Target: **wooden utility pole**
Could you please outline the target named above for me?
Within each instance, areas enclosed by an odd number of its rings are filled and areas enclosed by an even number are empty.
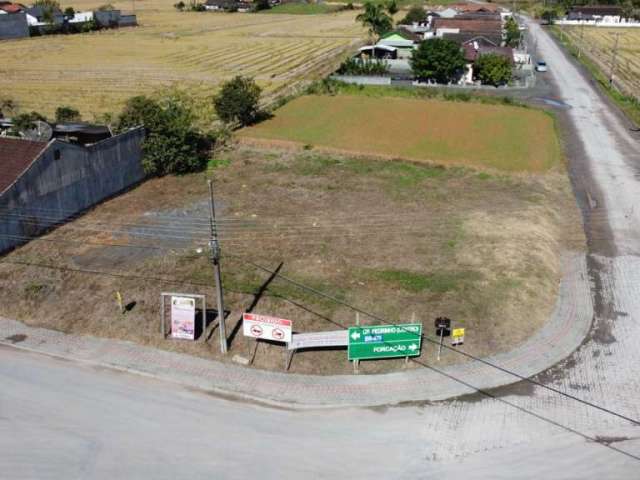
[[[620,35],[623,34],[619,32],[609,34],[615,36],[614,48],[613,46],[612,55],[611,66],[609,78],[609,85],[612,86],[615,72],[616,62]]]
[[[218,239],[213,188],[212,180],[208,180],[209,191],[210,195],[210,239],[209,243],[211,251],[211,257],[214,273],[216,291],[218,314],[220,338],[220,347],[223,354],[227,353],[227,343],[225,323],[225,315],[220,264],[220,248]]]

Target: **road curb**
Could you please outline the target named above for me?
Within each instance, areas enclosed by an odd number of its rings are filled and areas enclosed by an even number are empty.
[[[427,368],[376,375],[358,375],[313,376],[258,370],[138,345],[131,342],[87,336],[70,335],[47,329],[30,327],[18,321],[0,318],[0,344],[51,356],[140,375],[232,398],[277,408],[312,409],[391,406],[409,402],[431,402],[444,400],[475,392],[475,389],[490,389],[518,382],[520,378],[480,362],[472,362],[440,368],[441,373]],[[554,313],[546,324],[527,341],[510,352],[483,359],[523,377],[530,377],[548,369],[564,359],[580,346],[590,329],[593,312],[585,254],[576,252],[563,255],[563,276]]]

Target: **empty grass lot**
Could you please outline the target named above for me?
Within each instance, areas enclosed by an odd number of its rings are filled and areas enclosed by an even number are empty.
[[[0,315],[39,326],[74,333],[124,339],[155,347],[230,361],[236,354],[250,359],[255,344],[239,330],[241,313],[256,301],[253,312],[293,319],[296,332],[330,331],[356,323],[353,310],[277,278],[264,287],[269,275],[245,262],[251,261],[275,270],[282,261],[281,274],[394,322],[422,321],[425,334],[434,337],[433,318],[447,315],[458,326],[467,328],[464,352],[482,356],[511,349],[534,333],[548,318],[556,300],[562,251],[582,248],[584,239],[567,175],[558,167],[542,174],[490,174],[460,167],[445,168],[423,164],[332,155],[311,151],[263,151],[241,146],[223,153],[210,172],[154,179],[93,209],[87,215],[7,255],[0,262]],[[223,275],[230,341],[229,355],[221,358],[214,335],[209,343],[162,340],[159,331],[159,292],[172,291],[206,294],[210,307],[214,305],[213,277],[206,243],[208,236],[207,175],[214,175],[223,255]],[[347,374],[353,371],[343,349],[296,353],[291,372],[321,374]],[[254,368],[283,369],[283,346],[263,343],[256,354]],[[361,364],[362,373],[378,373],[417,367],[400,359]],[[114,300],[118,290],[126,303],[135,302],[133,310],[122,316]],[[424,343],[422,361],[435,362],[436,349]],[[460,362],[461,357],[445,352],[438,365]],[[362,324],[377,324],[381,321],[361,315]],[[63,271],[24,263],[70,268]]]
[[[509,172],[544,172],[556,164],[560,157],[560,149],[552,117],[544,112],[520,107],[388,97],[310,95],[298,98],[278,110],[273,118],[243,131],[239,135],[247,138],[297,142],[310,148],[315,146],[367,155],[376,155],[451,165],[475,166]]]
[[[17,102],[22,111],[36,110],[50,117],[59,105],[67,105],[79,109],[85,119],[106,113],[118,113],[126,99],[134,95],[150,93],[169,86],[177,86],[188,91],[202,105],[207,105],[221,82],[239,74],[253,76],[269,97],[296,86],[300,82],[322,77],[334,70],[345,57],[358,47],[367,33],[353,20],[357,12],[349,11],[317,17],[306,15],[200,12],[179,12],[172,6],[176,0],[137,0],[135,6],[140,26],[75,35],[57,35],[16,40],[0,41],[0,77],[5,85],[12,85],[0,97],[10,97]],[[72,6],[78,11],[94,8],[106,2],[100,0],[64,0],[61,7]],[[132,2],[114,2],[114,7],[131,12]]]

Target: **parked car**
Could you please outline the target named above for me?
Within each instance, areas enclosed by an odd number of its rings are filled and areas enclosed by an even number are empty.
[[[546,62],[542,61],[538,61],[536,64],[535,68],[537,72],[547,72],[548,69],[547,66]]]

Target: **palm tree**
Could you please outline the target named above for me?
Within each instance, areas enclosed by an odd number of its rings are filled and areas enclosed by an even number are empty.
[[[364,4],[365,9],[364,12],[360,14],[356,17],[356,21],[361,23],[368,28],[370,35],[376,35],[380,36],[389,31],[393,28],[393,19],[386,13],[383,5],[368,2]]]

